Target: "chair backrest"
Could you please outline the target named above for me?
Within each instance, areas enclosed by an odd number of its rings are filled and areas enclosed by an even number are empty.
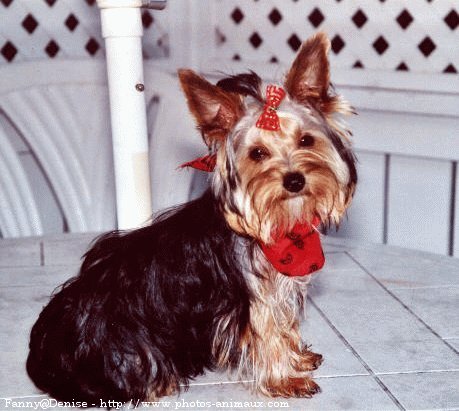
[[[78,61],[45,61],[0,67],[0,194],[2,199],[0,210],[0,229],[3,236],[8,237],[41,234],[57,230],[48,223],[50,212],[62,213],[63,229],[72,232],[97,231],[116,228],[116,210],[108,95],[104,62],[82,60]],[[193,172],[176,169],[179,165],[206,150],[196,132],[175,76],[158,70],[146,63],[145,72],[145,94],[149,115],[153,203],[154,211],[186,201],[189,197]],[[25,154],[36,163],[32,166],[23,159]]]
[[[78,232],[113,227],[114,217],[112,164],[108,102],[103,63],[90,61],[44,61],[1,67],[0,84],[1,137],[3,142],[8,141],[0,150],[10,166],[11,179],[1,177],[1,184],[6,194],[1,210],[2,234],[6,236],[41,234],[47,231],[43,223],[49,210],[40,208],[39,204],[47,204],[41,197],[47,191],[42,187],[34,187],[36,180],[32,175],[25,179],[27,167],[21,166],[20,152],[13,153],[14,140],[19,138],[37,164],[33,172],[41,172],[49,190],[55,198],[69,231]],[[24,213],[30,216],[19,225],[19,216]],[[15,192],[25,193],[21,196],[7,194]]]

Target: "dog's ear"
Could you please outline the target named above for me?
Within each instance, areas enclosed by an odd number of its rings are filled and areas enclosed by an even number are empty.
[[[189,109],[193,115],[207,145],[212,146],[223,141],[242,115],[243,110],[241,97],[237,94],[227,92],[209,82],[192,71],[193,70],[183,69],[178,71],[181,86],[186,96]]]
[[[329,86],[329,65],[327,56],[330,45],[330,41],[324,33],[319,32],[304,42],[301,47],[294,61],[285,78],[284,86],[291,97],[302,103],[314,101],[326,100]]]

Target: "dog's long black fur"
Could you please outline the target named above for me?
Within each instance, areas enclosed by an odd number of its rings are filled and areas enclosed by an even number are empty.
[[[177,384],[186,385],[190,379],[215,365],[211,347],[218,323],[224,317],[231,318],[226,331],[235,337],[231,340],[237,342],[249,319],[249,306],[250,292],[242,274],[240,259],[235,250],[236,235],[227,227],[210,190],[201,198],[160,216],[150,226],[129,232],[111,232],[100,237],[85,256],[79,275],[65,283],[42,312],[32,330],[27,368],[29,375],[37,386],[58,400],[78,400],[92,402],[104,399],[126,401],[133,399],[145,399],[151,391],[160,392],[169,388],[171,375],[178,379]],[[237,347],[230,349],[230,361],[236,361],[238,354]]]

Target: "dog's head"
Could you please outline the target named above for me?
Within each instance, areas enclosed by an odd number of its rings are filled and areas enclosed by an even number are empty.
[[[340,120],[340,115],[352,114],[352,108],[331,90],[327,54],[331,43],[324,34],[319,33],[304,42],[285,78],[282,86],[263,87],[260,78],[253,72],[225,78],[214,85],[190,70],[179,70],[179,77],[191,112],[194,116],[205,142],[216,158],[216,167],[212,183],[213,190],[220,203],[228,224],[237,232],[270,244],[274,232],[286,232],[299,222],[311,222],[316,216],[325,224],[338,224],[351,200],[357,179],[354,156],[350,148],[349,133]]]

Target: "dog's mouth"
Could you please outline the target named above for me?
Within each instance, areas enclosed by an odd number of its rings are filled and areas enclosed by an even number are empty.
[[[309,197],[312,195],[311,191],[306,188],[299,192],[291,192],[284,190],[284,191],[281,197],[281,201],[287,201],[293,199],[304,197]]]

